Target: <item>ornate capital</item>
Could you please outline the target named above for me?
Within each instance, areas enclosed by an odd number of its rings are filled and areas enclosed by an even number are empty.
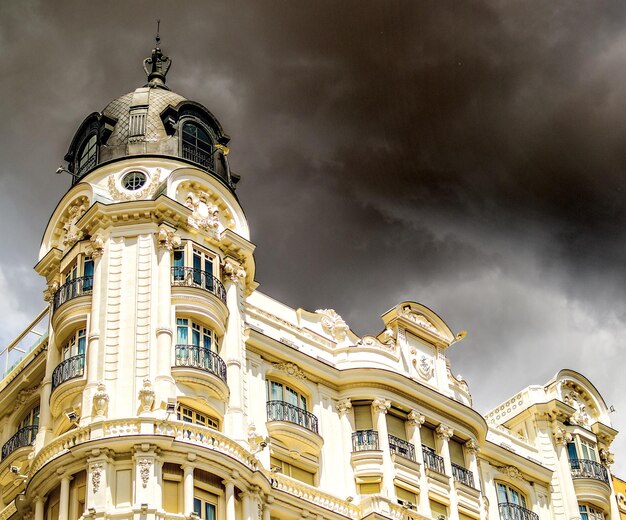
[[[48,284],[47,288],[43,291],[43,295],[44,299],[46,302],[50,302],[59,288],[59,284],[58,282],[54,280]]]
[[[480,448],[478,444],[475,440],[471,439],[465,443],[465,448],[467,452],[473,455],[475,455],[479,452]]]
[[[424,424],[425,420],[425,416],[418,411],[416,410],[411,410],[407,418],[410,425],[415,426],[419,428],[420,427]]]
[[[104,252],[104,239],[100,234],[96,233],[90,238],[90,242],[89,246],[87,250],[88,254],[95,259],[102,256]]]
[[[351,402],[349,398],[346,398],[339,400],[336,405],[336,409],[339,415],[342,416],[348,413],[352,406]]]
[[[245,279],[246,273],[241,264],[237,261],[230,257],[226,257],[223,264],[223,270],[228,278],[235,283],[239,283],[240,281]]]
[[[386,414],[391,405],[390,401],[384,398],[377,398],[373,400],[372,404],[372,408],[377,412]]]
[[[568,432],[565,428],[558,426],[553,429],[553,435],[556,443],[565,446],[573,440],[572,434]]]
[[[436,428],[436,433],[438,438],[445,441],[449,441],[451,437],[452,437],[454,432],[452,428],[442,423]]]
[[[606,466],[608,466],[614,464],[614,454],[610,452],[607,448],[600,448],[599,453],[601,462]]]
[[[167,250],[171,252],[176,247],[180,246],[181,242],[180,236],[176,235],[175,231],[168,227],[162,225],[159,229],[157,236],[157,240],[159,249],[163,249]]]

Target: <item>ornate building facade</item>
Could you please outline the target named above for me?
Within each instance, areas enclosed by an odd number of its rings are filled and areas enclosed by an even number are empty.
[[[239,178],[229,170],[228,138],[217,119],[203,106],[170,91],[165,82],[170,61],[157,46],[144,64],[149,82],[85,118],[65,155],[73,184],[55,209],[45,231],[36,270],[45,279],[47,307],[9,347],[6,355],[19,355],[0,381],[1,488],[0,519],[68,520],[105,518],[140,520],[198,518],[203,520],[388,519],[481,520],[618,519],[619,511],[608,468],[615,431],[601,395],[584,376],[564,369],[546,384],[526,388],[484,416],[474,410],[467,382],[453,375],[445,351],[465,335],[453,332],[433,310],[412,301],[401,302],[382,316],[381,333],[359,338],[333,309],[293,310],[258,291],[248,224],[234,191]],[[26,345],[29,330],[43,332],[36,342]]]

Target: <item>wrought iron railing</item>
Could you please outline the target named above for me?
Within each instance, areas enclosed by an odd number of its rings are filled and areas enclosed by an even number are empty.
[[[407,441],[392,435],[388,435],[389,449],[390,453],[399,455],[407,459],[414,461],[416,460],[415,452],[415,448],[413,444]]]
[[[38,431],[38,425],[33,425],[24,427],[18,430],[2,447],[1,455],[3,460],[5,458],[14,451],[19,448],[30,445],[34,442]]]
[[[501,520],[539,520],[538,515],[530,510],[523,507],[517,504],[509,503],[499,503],[498,506]]]
[[[91,294],[93,289],[93,276],[84,276],[68,280],[58,289],[54,296],[53,305],[53,309],[55,310],[64,303],[79,296]]]
[[[52,374],[52,386],[51,390],[52,392],[61,384],[71,379],[84,376],[85,355],[80,353],[79,355],[71,357],[61,362],[54,370]]]
[[[353,452],[364,451],[379,450],[378,432],[374,430],[358,430],[352,433],[352,448]]]
[[[214,374],[225,382],[227,381],[227,372],[226,365],[222,358],[216,353],[207,348],[191,345],[176,345],[175,350],[175,366],[180,366],[196,368]]]
[[[609,480],[607,468],[600,463],[595,461],[583,459],[570,459],[570,464],[572,476],[574,478],[586,478],[598,480],[603,482],[609,485]]]
[[[213,165],[213,154],[209,152],[204,151],[200,149],[196,146],[192,144],[187,143],[183,141],[182,146],[182,152],[183,158],[189,160],[202,166],[212,171]]]
[[[267,413],[268,421],[285,421],[297,424],[315,433],[318,433],[318,418],[313,414],[293,404],[284,401],[274,400],[267,402]]]
[[[459,465],[452,463],[452,471],[453,479],[462,483],[470,487],[474,488],[474,477],[472,471],[469,470]]]
[[[210,273],[196,268],[175,266],[171,268],[172,276],[172,286],[185,286],[198,287],[208,291],[216,296],[226,305],[226,291],[221,281]]]
[[[425,467],[432,469],[442,474],[445,474],[444,458],[436,454],[434,449],[423,445],[422,449]]]

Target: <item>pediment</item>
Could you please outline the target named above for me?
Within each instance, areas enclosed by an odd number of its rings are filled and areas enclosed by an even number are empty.
[[[407,301],[397,305],[382,316],[385,326],[393,328],[399,326],[422,340],[438,347],[446,348],[454,342],[455,336],[448,326],[434,311],[419,303]]]

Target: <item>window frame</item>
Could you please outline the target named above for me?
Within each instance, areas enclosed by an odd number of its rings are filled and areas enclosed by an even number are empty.
[[[269,377],[271,378],[266,378],[266,402],[273,401],[281,401],[297,407],[305,411],[309,411],[308,407],[309,403],[308,395],[304,394],[301,390],[294,386],[287,383],[280,379],[276,379]],[[281,386],[281,399],[276,399],[273,390],[275,386],[272,385]],[[288,395],[292,397],[292,401],[287,399]],[[295,395],[295,402],[293,402],[293,397]]]
[[[495,481],[496,491],[496,496],[499,504],[512,504],[517,505],[525,509],[530,510],[527,504],[529,503],[527,494],[518,488],[512,485],[505,481]],[[521,502],[516,502],[509,499],[509,492],[512,492],[516,494],[521,498]],[[507,499],[506,501],[501,501],[500,486],[505,487],[505,495]]]
[[[90,132],[82,140],[75,158],[75,172],[78,177],[81,177],[85,175],[90,171],[97,166],[99,154],[99,145],[97,132]],[[85,151],[92,152],[86,156],[86,160],[81,164]],[[91,162],[93,156],[93,165]]]
[[[180,120],[179,125],[180,157],[211,171],[215,171],[215,150],[216,139],[209,127],[196,117],[186,117]],[[185,126],[191,126],[202,131],[207,137],[208,141],[199,141],[208,144],[209,151],[198,146],[198,137],[197,130],[194,136],[195,144],[185,140],[186,133]],[[206,163],[197,161],[187,156],[185,149],[186,145],[190,147],[193,155],[198,158],[202,154],[206,154],[207,158]],[[186,134],[191,136],[191,133]]]
[[[606,520],[608,515],[604,511],[593,505],[588,503],[579,503],[579,511],[581,520]]]
[[[71,335],[67,337],[60,350],[61,357],[61,361],[66,361],[66,360],[79,355],[86,356],[87,342],[86,327],[79,327],[73,330]]]
[[[201,271],[207,273],[220,280],[220,273],[219,269],[220,263],[220,259],[219,255],[203,247],[191,240],[187,240],[182,243],[180,247],[176,247],[172,252],[172,267],[188,268]],[[185,272],[183,268],[178,276],[174,268],[174,281],[182,281],[185,277]],[[200,284],[201,278],[196,281],[194,275],[194,283]],[[207,271],[207,263],[211,265]]]
[[[177,419],[179,421],[202,426],[210,428],[215,430],[220,431],[220,422],[219,418],[197,410],[198,409],[192,407],[185,403],[178,403],[176,411]],[[190,419],[186,421],[185,416]]]
[[[199,347],[209,350],[219,355],[219,339],[214,329],[194,320],[193,318],[184,315],[176,316],[176,345],[181,345]],[[182,342],[182,330],[186,330],[186,342]],[[197,343],[193,342],[197,339]],[[207,347],[207,339],[209,343]]]
[[[573,456],[572,448],[574,449],[577,460],[588,460],[594,462],[599,462],[599,454],[596,442],[592,441],[577,434],[573,436],[573,441],[567,443],[567,452],[569,461],[573,459],[572,454]],[[584,456],[586,452],[587,456]]]

